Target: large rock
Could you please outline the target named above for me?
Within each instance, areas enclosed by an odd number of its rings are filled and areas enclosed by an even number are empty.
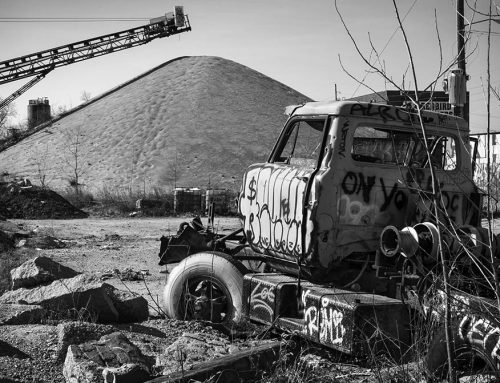
[[[107,292],[119,314],[119,318],[120,322],[140,322],[145,320],[149,317],[148,301],[143,297],[136,293],[116,289],[108,289]]]
[[[14,240],[8,235],[4,232],[0,230],[0,253],[14,248]]]
[[[81,319],[92,321],[107,322],[117,322],[119,318],[118,312],[106,291],[113,288],[112,286],[99,280],[95,277],[86,274],[82,274],[70,279],[65,279],[57,280],[46,286],[40,286],[30,289],[22,288],[4,293],[0,298],[0,303],[14,303],[35,304],[44,307],[51,314],[57,317],[65,317]]]
[[[64,360],[69,345],[74,344],[79,344],[94,340],[98,340],[103,336],[115,332],[115,328],[110,325],[106,325],[79,321],[74,321],[70,322],[64,322],[57,325],[57,334],[58,338],[57,349],[57,358],[60,360]]]
[[[30,232],[21,228],[16,224],[9,221],[6,221],[0,220],[0,231],[4,232],[7,236],[13,240],[15,240],[21,238],[27,238],[30,236]]]
[[[13,289],[24,287],[26,288],[49,283],[58,279],[72,278],[80,274],[74,270],[58,263],[47,257],[41,256],[25,262],[15,269],[11,270],[12,288]]]
[[[27,324],[38,323],[44,315],[45,311],[42,307],[37,305],[15,304],[0,304],[0,325],[14,325]]]
[[[140,383],[150,379],[150,375],[152,366],[152,361],[141,353],[138,347],[133,344],[121,333],[117,332],[101,337],[99,341],[95,341],[84,343],[80,345],[69,345],[63,369],[63,374],[67,382],[75,383],[80,382],[90,383],[97,382],[101,383],[104,377],[106,382],[115,380],[115,377],[121,377],[120,381],[127,381]],[[131,375],[130,380],[126,380],[126,375],[128,371]]]
[[[0,296],[0,304],[18,304],[39,305],[46,309],[49,317],[60,319],[68,318],[86,321],[106,323],[113,322],[139,322],[147,319],[149,314],[147,300],[143,297],[131,292],[119,290],[94,276],[86,274],[80,274],[73,278],[57,280],[48,285],[34,287],[30,289],[22,288],[7,292]]]

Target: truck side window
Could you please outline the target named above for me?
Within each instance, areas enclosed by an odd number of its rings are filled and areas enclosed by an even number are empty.
[[[351,151],[351,155],[354,161],[388,164],[421,168],[428,167],[428,158],[422,135],[418,132],[407,132],[397,129],[369,127],[370,126],[358,126],[354,132]],[[427,145],[431,154],[431,160],[434,167],[443,170],[454,170],[457,166],[457,159],[455,139],[453,137],[434,135],[431,134],[427,136],[428,143]]]
[[[358,126],[354,133],[351,154],[353,159],[357,161],[378,163],[395,164],[403,165],[411,145],[411,133],[397,132],[385,129],[384,130],[366,126]]]
[[[314,169],[316,166],[320,157],[323,134],[323,128],[325,123],[325,119],[313,119],[309,120],[302,120],[296,121],[289,125],[284,135],[279,149],[274,158],[274,162],[282,162],[293,165],[302,166]]]
[[[428,146],[431,154],[431,159],[432,163],[437,169],[448,170],[453,170],[457,168],[456,146],[454,138],[450,137],[442,136],[432,136],[427,138],[429,142]],[[428,160],[427,155],[422,165],[422,167],[428,166]],[[425,154],[425,148],[424,151]]]

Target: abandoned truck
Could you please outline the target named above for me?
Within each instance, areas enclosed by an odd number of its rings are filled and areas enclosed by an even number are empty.
[[[251,165],[245,173],[239,199],[242,229],[225,236],[213,232],[212,226],[204,227],[199,219],[181,225],[177,235],[161,238],[160,264],[181,262],[170,272],[164,292],[166,313],[173,318],[206,320],[228,324],[245,319],[295,333],[315,342],[354,355],[374,355],[381,352],[397,360],[408,360],[415,351],[419,338],[432,333],[427,352],[427,367],[432,374],[443,376],[448,372],[443,320],[445,303],[442,262],[446,262],[450,290],[454,358],[462,369],[497,371],[500,352],[500,328],[495,320],[498,316],[493,279],[499,257],[485,229],[481,228],[482,194],[473,182],[475,143],[470,140],[468,126],[464,120],[454,116],[423,111],[421,117],[413,111],[386,105],[344,101],[331,103],[313,102],[291,108],[288,119],[266,163]],[[418,335],[417,320],[432,322],[435,330]]]

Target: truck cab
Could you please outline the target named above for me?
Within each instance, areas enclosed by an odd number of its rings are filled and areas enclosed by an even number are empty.
[[[481,226],[482,195],[473,181],[473,155],[467,122],[458,117],[427,111],[417,111],[381,104],[343,101],[339,102],[312,102],[289,108],[289,117],[266,162],[251,165],[245,172],[239,197],[239,212],[243,227],[230,235],[218,236],[210,230],[182,224],[177,236],[162,239],[160,259],[165,263],[182,261],[171,271],[164,293],[167,312],[171,317],[201,319],[222,323],[233,323],[245,319],[297,334],[314,342],[353,355],[389,354],[391,360],[407,360],[414,349],[415,318],[431,318],[432,325],[441,330],[446,306],[451,310],[453,342],[461,354],[454,354],[457,360],[478,359],[499,377],[500,358],[491,361],[500,348],[500,331],[493,284],[484,277],[495,273],[500,255],[500,235],[493,238]],[[444,332],[439,330],[429,347],[427,363],[428,373],[442,379],[447,358],[443,345]],[[452,291],[446,300],[443,288],[443,261],[450,267],[446,271]],[[245,262],[257,260],[266,266],[262,269],[247,268]],[[231,240],[237,240],[234,247],[227,246]],[[475,364],[474,371],[483,369]]]
[[[468,125],[464,120],[453,116],[422,111],[425,128],[425,139],[417,114],[387,105],[344,101],[340,102],[311,102],[294,108],[266,163],[251,165],[245,174],[239,204],[245,235],[253,251],[265,256],[268,263],[276,270],[302,276],[316,283],[333,283],[344,286],[355,278],[366,259],[375,260],[383,229],[389,225],[399,228],[435,220],[432,204],[432,179],[428,161],[432,161],[444,209],[439,213],[458,226],[479,226],[478,192],[472,180],[472,167]],[[374,281],[359,279],[354,287],[361,291],[387,293],[388,287]],[[432,153],[429,159],[426,148]]]

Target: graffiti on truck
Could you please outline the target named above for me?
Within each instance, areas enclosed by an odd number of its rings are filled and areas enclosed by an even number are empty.
[[[306,290],[302,292],[302,302],[305,308],[304,315],[305,324],[304,329],[304,334],[310,337],[319,339],[322,344],[343,344],[346,329],[343,324],[344,314],[338,307],[334,305],[333,301],[325,297],[321,298],[319,308],[314,304],[308,306],[308,297],[311,293],[311,291],[306,289]]]
[[[418,114],[410,113],[404,110],[387,105],[367,104],[355,104],[351,106],[350,114],[355,115],[360,115],[366,117],[376,117],[381,118],[384,122],[391,121],[398,121],[408,123],[413,123],[418,121]],[[426,116],[422,116],[423,123],[432,123],[434,120],[434,118]]]
[[[490,321],[490,320],[472,315],[465,315],[460,322],[458,334],[460,338],[476,348],[483,351],[486,355],[488,355],[495,364],[500,368],[500,328]]]
[[[305,193],[306,183],[303,179],[309,174],[304,170],[297,167],[267,165],[261,168],[252,169],[248,172],[240,199],[240,211],[243,215],[245,232],[250,243],[260,248],[295,255],[301,255],[301,240],[300,242],[302,219],[302,197]]]
[[[252,311],[262,310],[265,311],[271,320],[273,319],[274,310],[273,310],[272,306],[275,300],[274,288],[260,282],[253,288],[251,295],[250,300],[252,307]]]
[[[339,209],[339,215],[342,223],[357,224],[371,224],[375,223],[388,224],[397,216],[402,218],[407,208],[411,194],[416,194],[417,200],[414,215],[415,222],[422,222],[431,218],[433,214],[431,209],[432,203],[429,194],[432,190],[432,184],[431,177],[426,175],[422,169],[407,170],[405,176],[406,183],[376,175],[366,174],[362,171],[346,171],[340,186],[341,191]],[[444,190],[444,182],[437,186],[441,191],[441,205],[452,221],[459,223],[463,222],[463,200],[463,194]]]

